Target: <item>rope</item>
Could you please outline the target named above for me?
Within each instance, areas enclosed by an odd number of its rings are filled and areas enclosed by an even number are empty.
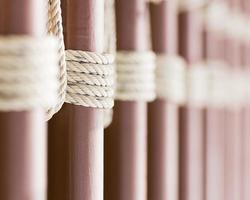
[[[227,67],[223,63],[216,61],[209,61],[205,63],[192,66],[190,68],[187,72],[187,84],[186,88],[187,94],[187,104],[192,106],[204,108],[207,107],[232,108],[240,108],[244,106],[249,104],[248,99],[249,94],[250,96],[249,85],[249,72],[241,70],[232,70]]]
[[[46,109],[49,107],[54,106],[57,100],[55,95],[58,88],[57,77],[57,64],[56,43],[54,39],[49,37],[43,38],[33,38],[26,36],[1,36],[0,39],[0,111],[16,111],[29,110],[35,107],[39,107],[40,106]]]
[[[158,4],[165,1],[167,0],[146,0],[147,4],[148,3]]]
[[[179,12],[191,11],[196,9],[200,9],[206,7],[206,6],[208,2],[208,0],[179,0],[178,2]]]
[[[105,0],[104,19],[104,52],[114,54],[116,51],[116,34],[115,15],[115,9],[114,0]],[[113,116],[113,110],[111,109],[106,109],[102,112],[104,112],[104,128],[106,128],[111,124]]]
[[[108,54],[99,54],[92,52],[81,51],[71,50],[67,50],[66,54],[68,81],[66,98],[66,102],[71,103],[76,105],[80,105],[88,107],[99,108],[106,108],[104,109],[112,108],[114,103],[113,100],[114,90],[113,92],[114,82],[113,78],[114,74],[114,68],[112,64],[114,57]]]
[[[208,76],[207,69],[205,65],[206,64],[200,63],[190,66],[191,67],[187,70],[186,79],[186,84],[187,100],[187,104],[193,106],[201,107],[205,107],[207,104],[207,100]]]
[[[205,28],[206,28],[213,31],[225,31],[227,22],[226,24],[225,22],[227,21],[228,17],[228,8],[225,2],[217,1],[212,1],[212,2],[208,4],[204,11],[204,22]]]
[[[58,100],[56,104],[52,107],[49,108],[47,112],[47,118],[50,119],[53,115],[54,114],[59,111],[63,104],[65,99],[66,90],[67,82],[66,66],[65,57],[65,50],[63,34],[62,20],[61,9],[60,5],[61,1],[59,0],[48,0],[48,17],[47,30],[49,35],[51,35],[55,36],[58,40],[58,53],[60,58],[59,61],[59,76],[60,86],[58,91],[57,92]]]
[[[229,78],[228,73],[229,72],[224,63],[219,61],[207,61],[206,66],[207,74],[208,72],[207,79],[207,105],[210,107],[223,107],[227,104],[228,98],[228,94],[227,94],[230,89],[228,83],[232,81],[233,80],[227,79]],[[231,90],[230,93],[232,92]]]
[[[117,77],[116,94],[115,98],[118,100],[129,101],[150,101],[154,100],[155,96],[155,80],[154,76],[155,62],[154,64],[155,59],[155,55],[150,51],[143,52],[139,52],[119,51],[116,58],[117,70]]]
[[[171,102],[178,104],[182,104],[185,102],[186,98],[186,92],[185,88],[186,80],[186,68],[185,61],[180,57],[172,55],[157,55],[156,60],[156,90],[157,98],[161,99],[165,99]]]

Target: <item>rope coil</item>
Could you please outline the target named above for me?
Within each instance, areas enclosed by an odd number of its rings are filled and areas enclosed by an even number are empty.
[[[208,75],[206,66],[202,63],[198,63],[198,64],[193,65],[187,70],[186,79],[186,84],[187,100],[187,104],[190,105],[200,107],[205,107],[207,104],[207,91],[208,85],[207,81],[208,79]]]
[[[29,110],[35,107],[39,107],[40,106],[46,109],[56,104],[57,99],[55,94],[58,89],[58,73],[57,68],[58,64],[57,49],[57,44],[54,38],[49,37],[43,38],[34,38],[26,36],[1,36],[0,39],[0,111],[16,111]]]
[[[186,68],[185,61],[180,57],[172,55],[157,55],[156,60],[156,93],[158,98],[161,99],[165,99],[171,102],[179,104],[184,104],[186,100],[186,92],[185,88],[186,80]]]
[[[208,1],[206,0],[179,0],[178,2],[179,12],[191,11],[197,9],[201,9],[205,7],[208,3]]]
[[[66,53],[68,80],[66,99],[65,102],[71,103],[76,105],[80,105],[88,107],[109,109],[113,107],[114,103],[113,99],[114,93],[114,68],[112,64],[114,59],[112,55],[108,54],[100,54],[92,52],[73,50],[67,50]]]
[[[116,94],[115,98],[119,100],[128,101],[151,101],[155,99],[155,78],[154,74],[155,66],[155,54],[150,51],[143,52],[139,52],[119,51],[117,54],[116,58],[117,70],[116,68],[117,76]]]

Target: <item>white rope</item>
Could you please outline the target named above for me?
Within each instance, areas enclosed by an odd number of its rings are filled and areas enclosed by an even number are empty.
[[[192,10],[204,8],[207,5],[208,1],[209,0],[178,0],[178,5],[180,13],[181,12],[186,11],[190,11]]]
[[[227,99],[226,99],[225,103],[228,108],[240,108],[246,105],[249,105],[249,102],[245,101],[247,100],[247,92],[249,85],[249,77],[245,76],[248,75],[244,73],[245,71],[239,69],[235,70],[232,70],[232,68],[228,74],[227,85],[228,83],[227,96],[226,94]]]
[[[65,50],[63,34],[62,20],[61,9],[60,5],[61,1],[59,0],[48,0],[48,17],[47,30],[49,35],[51,35],[55,36],[58,40],[58,53],[60,58],[59,63],[59,77],[60,85],[59,89],[57,93],[58,99],[57,103],[52,107],[49,108],[47,112],[47,119],[50,119],[53,115],[54,114],[59,111],[63,104],[65,99],[66,90],[67,82],[66,66],[65,57]]]
[[[207,77],[207,82],[208,80],[207,87],[207,106],[210,107],[215,107],[222,108],[226,106],[227,102],[227,101],[231,101],[231,98],[228,99],[229,95],[228,94],[232,95],[231,94],[231,92],[228,83],[232,81],[229,77],[229,71],[224,63],[220,61],[211,60],[206,62],[206,69],[208,74]]]
[[[47,108],[55,105],[57,99],[55,94],[58,89],[58,81],[57,77],[58,73],[57,64],[58,61],[56,45],[55,39],[50,37],[42,38],[34,38],[26,36],[1,36],[0,39],[0,111],[16,111],[29,110],[35,107],[40,107]]]
[[[168,0],[146,0],[147,3],[150,3],[157,4],[161,3]]]
[[[112,64],[114,59],[112,55],[106,54],[99,54],[92,52],[81,51],[71,50],[66,50],[66,56],[68,77],[68,81],[66,98],[66,102],[71,103],[76,105],[80,105],[88,107],[99,108],[106,108],[104,109],[112,108],[114,103],[113,101],[114,91],[114,68]]]
[[[205,28],[206,28],[213,31],[225,31],[227,22],[226,24],[225,22],[228,20],[229,15],[228,8],[225,2],[219,1],[212,1],[212,2],[208,4],[208,5],[204,10],[204,22]]]
[[[116,68],[117,75],[116,92],[115,97],[117,100],[128,101],[151,101],[155,99],[155,80],[154,76],[155,62],[155,55],[151,51],[139,52],[119,51],[116,56],[116,60],[117,70]]]
[[[207,96],[208,80],[207,82],[208,76],[207,69],[205,65],[206,64],[200,63],[192,65],[191,65],[187,71],[186,84],[187,100],[187,104],[190,105],[198,107],[205,107],[207,104]]]
[[[114,0],[105,0],[104,19],[104,52],[108,53],[115,54],[116,50],[116,33],[115,14],[115,9]],[[113,110],[111,109],[106,109],[102,112],[104,112],[103,117],[104,115],[104,128],[106,128],[111,124],[113,116]]]
[[[230,108],[239,108],[249,104],[248,97],[250,93],[249,86],[249,73],[247,73],[243,70],[233,70],[228,68],[225,64],[218,61],[208,61],[208,62],[194,66],[191,66],[187,73],[187,104],[192,106],[205,108],[206,107]]]
[[[186,65],[184,60],[180,57],[173,55],[160,55],[162,54],[156,56],[156,92],[157,98],[161,99],[165,99],[169,101],[177,104],[181,104],[185,103],[186,99]]]
[[[227,20],[225,32],[228,37],[237,39],[237,40],[241,41],[245,41],[246,33],[245,35],[246,27],[245,29],[246,24],[245,20],[242,14],[240,13],[233,13],[229,15],[230,20],[228,22]]]

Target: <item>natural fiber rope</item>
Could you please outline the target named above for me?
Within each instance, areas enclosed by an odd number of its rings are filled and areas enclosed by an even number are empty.
[[[114,68],[112,64],[114,59],[112,55],[106,54],[99,54],[92,52],[81,51],[71,50],[67,50],[66,53],[68,80],[66,99],[66,102],[71,103],[76,105],[80,105],[88,107],[99,108],[106,108],[104,109],[112,108],[114,103],[113,101],[114,89]]]
[[[58,61],[56,51],[56,43],[54,39],[49,37],[43,38],[34,38],[26,36],[1,36],[0,39],[0,111],[16,111],[29,110],[35,107],[39,107],[40,106],[46,109],[49,107],[54,106],[56,102],[56,92],[58,88],[57,75],[57,63]]]
[[[154,75],[155,63],[155,55],[150,51],[143,52],[139,52],[119,51],[117,54],[116,58],[117,70],[116,68],[117,74],[117,78],[116,93],[115,97],[117,100],[130,101],[150,101],[154,100],[155,96],[155,80]]]
[[[64,102],[65,98],[67,82],[66,66],[65,57],[65,50],[63,34],[62,20],[61,9],[60,5],[61,1],[59,0],[48,0],[48,17],[47,30],[49,35],[55,35],[58,40],[58,53],[60,57],[59,64],[59,75],[60,85],[59,89],[57,93],[58,97],[58,102],[52,107],[48,109],[47,113],[47,117],[48,119],[52,117],[54,113],[58,112],[62,106]]]
[[[230,108],[240,108],[244,106],[249,104],[248,100],[249,92],[249,74],[242,70],[232,70],[225,66],[225,64],[217,61],[208,61],[203,64],[199,64],[195,66],[191,66],[187,72],[187,104],[192,106],[204,108],[207,107]]]
[[[156,4],[160,3],[164,1],[168,1],[166,0],[146,0],[147,3],[151,3]]]
[[[227,94],[228,90],[231,94],[230,88],[228,88],[228,82],[232,80],[228,80],[228,70],[223,62],[214,60],[210,60],[206,62],[207,80],[207,106],[210,107],[225,107],[226,105],[226,101],[228,101],[228,96]]]
[[[206,7],[206,6],[208,2],[207,0],[178,0],[178,2],[179,12],[190,11],[196,9],[200,9]]]
[[[190,105],[200,107],[205,107],[207,104],[207,87],[208,89],[207,81],[207,77],[208,75],[205,64],[201,63],[199,63],[197,64],[191,65],[187,71],[186,89],[187,95],[187,104]]]
[[[116,34],[115,15],[115,9],[114,0],[105,0],[104,19],[104,52],[106,53],[115,54],[116,50]],[[103,110],[104,122],[104,128],[106,128],[111,124],[113,116],[113,110],[111,109],[105,109]]]
[[[186,65],[184,60],[180,57],[173,55],[163,55],[159,54],[156,58],[156,92],[157,98],[161,99],[165,99],[169,101],[177,104],[181,104],[185,103],[186,99],[186,90],[185,86],[186,82]]]
[[[230,19],[226,24],[225,34],[229,37],[232,38],[234,38],[240,41],[246,41],[246,33],[245,35],[246,27],[245,29],[246,24],[245,20],[242,14],[240,13],[233,13],[229,15]],[[248,37],[247,38],[248,40]]]
[[[228,19],[228,8],[225,2],[217,1],[213,1],[207,5],[204,10],[204,22],[205,28],[210,30],[213,31],[225,31],[226,27],[226,23],[225,23]]]

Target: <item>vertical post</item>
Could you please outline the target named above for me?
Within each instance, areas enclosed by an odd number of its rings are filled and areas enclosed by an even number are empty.
[[[103,200],[103,147],[104,143],[103,136],[103,113],[101,109],[96,109],[73,105],[65,103],[60,112],[54,116],[50,123],[49,132],[49,188],[48,199],[53,200],[57,199],[64,200]],[[64,20],[66,19],[65,29],[67,33],[65,40],[66,42],[66,49],[81,50],[99,52],[103,52],[104,12],[104,0],[76,0],[66,1],[62,1],[63,9]]]
[[[242,109],[237,107],[231,107],[226,112],[226,122],[225,131],[226,135],[225,140],[226,145],[225,146],[225,199],[229,200],[242,199],[241,177],[242,169],[242,161],[241,157],[242,151],[241,147],[243,130],[242,129]],[[239,69],[241,62],[241,47],[239,39],[234,37],[226,36],[226,59],[232,71]],[[230,13],[234,14],[239,11],[239,0],[227,0],[230,11]]]
[[[148,146],[148,200],[178,200],[178,168],[179,170],[178,163],[179,158],[178,151],[178,107],[176,104],[163,100],[158,99],[154,102],[149,104],[149,118],[148,122],[149,127]],[[178,50],[177,41],[177,29],[178,25],[177,18],[177,1],[163,1],[159,4],[150,4],[151,20],[152,49],[157,53],[169,55],[178,55],[177,48]]]
[[[179,116],[180,124],[180,200],[199,200],[204,199],[204,129],[204,110],[200,108],[193,106],[186,106],[180,108]],[[185,8],[179,12],[179,51],[180,55],[184,57],[187,61],[190,66],[193,64],[199,63],[202,59],[202,29],[200,8]]]
[[[206,118],[205,125],[205,179],[205,190],[206,200],[220,200],[224,199],[224,152],[225,144],[224,118],[225,112],[224,108],[211,107],[206,109],[205,118]],[[203,42],[204,40],[204,52],[203,56],[205,61],[211,61],[216,63],[220,62],[225,63],[222,56],[224,49],[223,40],[223,36],[224,32],[223,28],[213,28],[206,26],[206,22],[204,25]],[[220,3],[220,0],[218,0],[210,3]]]
[[[13,200],[17,199],[21,200],[34,199],[38,199],[45,200],[46,186],[46,131],[45,127],[44,114],[42,108],[37,108],[33,110],[17,112],[0,112],[0,125],[1,129],[0,140],[0,167],[1,171],[0,178],[0,199],[4,199]],[[28,1],[20,0],[0,0],[0,35],[26,35],[40,37],[45,33],[45,6],[43,0],[32,0]]]
[[[246,107],[244,111],[243,132],[242,142],[243,150],[243,168],[242,179],[243,187],[242,199],[244,200],[248,200],[250,197],[250,189],[249,191],[250,185],[250,136],[250,126],[249,122],[250,118],[250,106],[246,104]],[[245,70],[250,70],[250,59],[249,55],[250,51],[250,41],[248,40],[249,41],[245,41],[244,46],[244,58],[243,56],[244,62]],[[250,14],[250,3],[248,0],[244,0],[242,6],[246,19],[249,20]]]
[[[106,130],[105,137],[105,200],[146,200],[146,160],[147,132],[146,128],[147,120],[147,111],[145,102],[138,102],[116,101],[115,104],[113,121],[111,127]],[[146,6],[145,0],[121,0],[116,1],[117,41],[117,46],[118,50],[143,51],[147,49],[146,30],[145,32]]]

